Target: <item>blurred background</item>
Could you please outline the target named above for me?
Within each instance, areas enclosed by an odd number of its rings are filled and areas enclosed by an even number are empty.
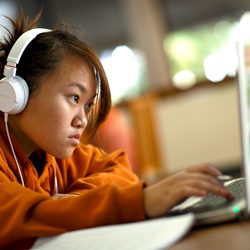
[[[250,0],[242,0],[104,0],[0,0],[0,14],[14,18],[20,5],[32,18],[42,7],[43,15],[40,27],[52,28],[57,23],[63,21],[70,23],[83,31],[82,37],[96,50],[102,62],[108,77],[112,94],[113,106],[108,118],[91,142],[109,152],[120,148],[127,152],[133,169],[137,174],[148,182],[153,182],[164,176],[175,172],[195,164],[209,162],[220,168],[223,172],[238,175],[241,163],[241,157],[238,115],[236,41],[239,35],[239,23],[241,15],[250,9]],[[8,26],[5,19],[0,17],[0,24]],[[249,25],[245,32],[250,32]]]

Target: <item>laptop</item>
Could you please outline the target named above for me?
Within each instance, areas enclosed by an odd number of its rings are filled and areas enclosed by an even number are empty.
[[[241,18],[239,27],[240,33],[236,46],[238,62],[237,79],[238,84],[239,114],[241,134],[242,158],[242,168],[241,166],[242,177],[224,182],[224,184],[232,193],[234,197],[234,201],[229,201],[224,198],[210,194],[204,197],[191,197],[174,207],[168,214],[169,216],[182,214],[185,213],[193,213],[195,217],[195,225],[204,225],[215,224],[238,219],[250,217],[250,132],[249,134],[250,126],[250,32],[248,28],[244,30],[244,26],[250,27],[250,12],[246,12]]]

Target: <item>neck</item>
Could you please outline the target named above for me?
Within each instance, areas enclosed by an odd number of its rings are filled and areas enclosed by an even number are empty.
[[[15,135],[16,139],[21,146],[27,156],[30,156],[31,154],[36,148],[32,142],[26,137],[19,126],[18,119],[16,115],[14,116],[9,116],[8,121],[8,123],[12,133]]]

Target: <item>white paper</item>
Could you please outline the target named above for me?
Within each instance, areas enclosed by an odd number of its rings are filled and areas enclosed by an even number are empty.
[[[40,238],[36,241],[32,248],[34,250],[55,250],[53,249],[68,250],[82,249],[91,250],[134,250],[132,249],[141,250],[148,250],[165,249],[172,245],[186,234],[192,226],[194,221],[194,217],[193,214],[187,214],[173,217],[167,217],[139,222],[125,224],[106,226],[88,229],[79,230],[62,234],[57,236]]]

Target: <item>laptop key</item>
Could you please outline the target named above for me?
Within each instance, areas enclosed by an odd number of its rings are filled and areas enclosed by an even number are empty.
[[[193,213],[201,213],[218,209],[221,209],[227,207],[237,200],[242,198],[245,197],[244,180],[245,179],[239,179],[237,180],[232,182],[228,185],[226,186],[235,198],[233,201],[229,201],[223,197],[217,196],[213,194],[209,194],[196,203],[189,207],[187,207],[183,209],[176,209],[171,211],[168,215],[175,215],[192,212]]]

